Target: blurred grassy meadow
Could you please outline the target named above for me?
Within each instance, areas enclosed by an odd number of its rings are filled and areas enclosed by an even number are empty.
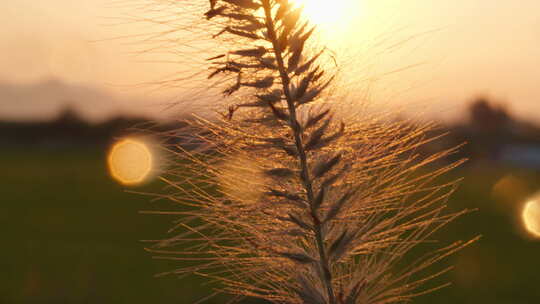
[[[0,218],[7,243],[2,252],[0,282],[0,303],[191,303],[211,293],[211,288],[200,279],[190,278],[178,279],[173,276],[155,278],[155,274],[181,266],[179,262],[153,259],[139,240],[163,238],[175,217],[139,214],[140,210],[176,208],[161,201],[156,208],[149,197],[126,192],[127,188],[118,184],[109,177],[106,165],[106,146],[6,146],[0,150],[1,186],[3,209]],[[456,220],[434,237],[446,244],[458,239],[467,240],[479,234],[483,236],[480,241],[452,256],[439,266],[454,265],[455,269],[437,282],[452,281],[453,285],[437,292],[418,298],[415,303],[482,303],[499,304],[540,303],[540,290],[537,286],[540,281],[540,242],[530,239],[522,230],[519,215],[521,204],[540,187],[540,171],[473,162],[452,172],[450,177],[465,177],[465,181],[449,201],[451,208],[457,210],[465,208],[479,210]],[[164,184],[155,181],[147,185],[130,189],[143,192],[160,191]],[[207,303],[224,303],[224,299],[216,298]]]
[[[175,265],[162,261],[153,260],[143,249],[144,245],[139,239],[150,239],[163,236],[172,219],[165,216],[140,215],[138,211],[149,208],[148,197],[125,192],[125,188],[119,185],[109,177],[105,162],[106,150],[71,148],[67,149],[47,148],[17,149],[3,149],[0,153],[0,166],[2,170],[2,189],[4,208],[1,217],[8,244],[2,254],[2,273],[0,277],[0,303],[147,303],[151,301],[164,301],[189,304],[206,291],[196,280],[180,281],[170,277],[158,279],[153,277],[157,273],[173,269]],[[150,184],[137,190],[156,190],[156,184]]]

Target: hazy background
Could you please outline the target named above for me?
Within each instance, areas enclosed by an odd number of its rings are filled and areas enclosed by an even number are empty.
[[[359,0],[358,11],[346,26],[328,30],[333,38],[331,43],[337,51],[343,45],[349,46],[344,56],[355,56],[360,63],[355,71],[365,68],[378,79],[371,94],[374,100],[388,99],[394,103],[417,107],[444,119],[458,119],[465,109],[464,104],[474,96],[488,95],[505,102],[517,116],[540,120],[540,88],[537,84],[540,77],[540,2],[533,0],[509,1],[474,0],[437,1],[415,0],[407,1],[385,0],[379,1]],[[3,25],[0,29],[0,48],[5,55],[0,58],[0,116],[11,118],[38,118],[50,114],[59,102],[75,102],[94,118],[101,116],[96,112],[131,111],[156,114],[163,110],[154,103],[174,101],[183,95],[182,89],[156,89],[143,83],[170,78],[183,68],[171,61],[178,61],[178,56],[158,49],[146,54],[134,54],[146,48],[139,41],[146,34],[158,29],[136,21],[142,17],[137,9],[143,1],[120,1],[104,0],[82,1],[55,0],[47,1],[19,0],[0,2],[0,16]],[[409,66],[414,64],[423,64],[396,74],[383,76],[387,72]],[[27,92],[45,96],[40,99]],[[395,43],[399,43],[399,47],[391,47]]]
[[[211,287],[193,279],[179,279],[173,276],[154,278],[154,274],[181,266],[178,262],[152,259],[139,240],[164,238],[175,217],[140,215],[139,210],[179,210],[168,202],[151,202],[149,197],[128,192],[162,192],[163,184],[155,180],[142,186],[130,188],[118,184],[109,176],[106,161],[108,151],[115,141],[134,132],[132,126],[145,126],[149,118],[182,116],[194,108],[184,106],[168,107],[171,103],[194,96],[182,86],[155,86],[150,84],[185,75],[187,57],[160,47],[148,53],[138,53],[149,46],[140,41],[154,31],[164,30],[140,21],[139,1],[90,0],[86,1],[47,0],[0,1],[0,51],[0,201],[3,207],[0,218],[5,244],[0,257],[0,303],[189,303],[208,294]],[[521,211],[525,202],[536,199],[540,184],[540,2],[535,0],[507,1],[470,0],[436,1],[359,0],[360,17],[343,19],[350,23],[322,28],[322,36],[342,57],[347,89],[360,94],[367,89],[375,107],[394,109],[394,105],[416,116],[419,111],[442,124],[437,133],[449,131],[450,135],[418,151],[428,153],[467,142],[460,152],[441,164],[463,157],[471,160],[449,175],[448,179],[464,177],[464,182],[448,203],[452,210],[479,209],[473,213],[456,221],[435,237],[445,243],[482,235],[481,241],[451,257],[443,265],[456,265],[440,282],[453,281],[453,286],[418,299],[415,303],[460,304],[540,304],[540,242],[525,232],[521,219]],[[412,65],[399,73],[388,73]],[[174,123],[160,128],[175,128]]]

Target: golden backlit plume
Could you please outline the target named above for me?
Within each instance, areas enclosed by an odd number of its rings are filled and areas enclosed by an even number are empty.
[[[540,202],[538,198],[529,201],[525,204],[522,213],[522,217],[523,223],[528,232],[535,237],[540,237]]]
[[[141,140],[132,138],[125,138],[115,143],[112,147],[107,157],[109,171],[112,177],[119,182],[125,185],[136,185],[148,180],[155,166],[155,157],[152,152],[147,143]]]
[[[245,202],[253,202],[259,200],[264,193],[260,190],[262,185],[264,185],[266,181],[262,170],[256,166],[258,164],[244,155],[235,155],[225,160],[220,166],[220,172],[218,175],[218,179],[221,190],[228,197]]]

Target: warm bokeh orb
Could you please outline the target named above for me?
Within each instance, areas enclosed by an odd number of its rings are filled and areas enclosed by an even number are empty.
[[[536,237],[540,237],[540,201],[537,199],[527,202],[525,205],[522,212],[522,216],[523,222],[525,227],[529,233]]]
[[[153,155],[147,144],[140,140],[128,138],[121,140],[114,144],[109,153],[108,158],[108,165],[110,173],[113,178],[123,184],[130,185],[138,184],[144,182],[152,171],[153,167]]]

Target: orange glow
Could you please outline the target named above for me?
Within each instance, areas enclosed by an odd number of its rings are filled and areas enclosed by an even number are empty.
[[[350,12],[358,6],[354,4],[360,0],[335,0],[331,1],[327,0],[290,0],[296,4],[304,6],[304,13],[313,23],[324,26],[335,24],[342,21],[353,13],[357,15],[360,12]]]
[[[264,176],[254,161],[245,156],[238,154],[226,160],[221,164],[218,176],[221,189],[226,195],[235,200],[247,203],[258,201],[262,195],[261,186],[265,184]]]
[[[523,222],[525,227],[529,233],[536,237],[540,237],[540,201],[536,200],[532,200],[527,202],[524,207],[522,212],[522,216]]]
[[[153,168],[153,156],[147,144],[139,140],[128,138],[126,138],[114,144],[108,155],[108,165],[111,176],[116,180],[125,185],[133,185],[142,183],[147,179]]]

